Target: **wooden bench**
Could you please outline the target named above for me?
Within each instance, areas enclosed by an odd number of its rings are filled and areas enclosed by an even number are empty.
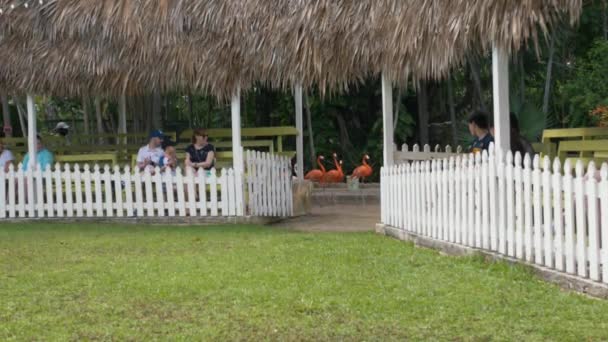
[[[55,155],[55,161],[59,163],[66,164],[81,164],[92,163],[109,164],[113,166],[117,165],[118,161],[118,157],[116,152],[112,153],[106,153],[92,154],[94,153],[87,154],[59,155]]]
[[[232,152],[215,152],[215,168],[219,170],[219,169],[224,168],[228,168],[232,167]],[[182,168],[185,166],[186,154],[185,152],[177,152],[177,156],[179,164]],[[131,157],[131,164],[134,169],[137,165],[137,154],[133,154]]]
[[[582,141],[602,139],[608,139],[608,128],[604,127],[593,127],[589,128],[579,128],[557,129],[547,129],[543,131],[542,139],[541,142],[543,146],[541,147],[537,145],[535,149],[539,148],[540,152],[549,156],[552,157],[556,156],[559,149],[558,145],[563,141],[568,141],[573,140]],[[589,153],[585,153],[585,157],[589,157]]]
[[[103,134],[75,135],[70,135],[69,138],[72,143],[73,144],[92,145],[99,144],[100,141],[104,141],[105,144],[120,145],[125,145],[124,141],[126,138],[127,144],[144,145],[148,140],[149,133],[129,133],[125,134],[111,133],[105,133]],[[175,142],[177,137],[176,132],[163,132],[165,136],[170,138]]]
[[[596,166],[600,167],[600,163],[608,161],[608,140],[586,140],[584,141],[578,140],[566,141],[562,141],[559,143],[558,156],[563,163],[567,160],[570,159],[574,167],[576,160],[581,159],[586,166],[592,159],[596,162]]]
[[[251,138],[271,138],[276,139],[276,149],[279,153],[288,151],[283,151],[283,137],[297,136],[298,132],[296,128],[291,126],[280,126],[278,127],[266,127],[244,128],[241,129],[241,136]],[[206,131],[213,144],[217,145],[219,140],[223,138],[224,139],[232,137],[232,129],[208,129]],[[179,142],[189,142],[192,136],[192,130],[184,130],[179,136]]]
[[[274,153],[274,140],[246,140],[241,142],[244,148],[251,149],[262,148],[268,152]],[[213,146],[218,150],[232,150],[232,141],[219,141],[217,142],[212,142]],[[176,145],[176,150],[185,150],[191,143],[180,143]]]

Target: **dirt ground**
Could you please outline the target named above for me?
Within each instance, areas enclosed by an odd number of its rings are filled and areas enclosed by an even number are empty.
[[[370,205],[348,205],[338,204],[329,206],[313,206],[311,215],[304,216],[280,222],[276,226],[305,231],[318,232],[326,231],[337,232],[349,232],[372,231],[375,229],[375,224],[380,221],[380,208],[378,204]]]

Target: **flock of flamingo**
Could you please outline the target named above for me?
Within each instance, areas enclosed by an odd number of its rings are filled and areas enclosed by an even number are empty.
[[[338,161],[337,154],[333,153],[333,163],[335,169],[327,171],[323,163],[325,159],[323,155],[318,156],[317,163],[320,169],[314,169],[310,171],[305,175],[305,179],[315,182],[324,183],[339,183],[344,182],[345,176],[342,167],[343,163],[342,160]],[[366,162],[371,158],[367,155],[363,155],[362,164],[354,169],[351,178],[365,180],[365,178],[371,176],[373,172],[372,167]]]

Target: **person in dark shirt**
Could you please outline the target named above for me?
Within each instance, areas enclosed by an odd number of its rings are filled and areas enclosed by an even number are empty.
[[[208,143],[208,135],[204,130],[200,129],[193,130],[192,140],[190,141],[193,143],[186,148],[186,160],[185,162],[186,166],[196,169],[201,168],[205,170],[209,170],[213,168],[215,163],[215,151],[214,146]]]
[[[530,142],[524,137],[521,134],[519,126],[519,120],[515,113],[510,112],[510,148],[514,156],[516,152],[520,152],[521,156],[523,157],[528,154],[532,157],[536,154]],[[490,127],[490,133],[495,137],[495,131],[493,123]]]
[[[494,140],[492,136],[489,131],[489,125],[488,114],[482,111],[476,111],[469,117],[468,122],[468,126],[470,134],[475,138],[472,143],[469,150],[472,153],[477,153],[488,149],[490,145]]]

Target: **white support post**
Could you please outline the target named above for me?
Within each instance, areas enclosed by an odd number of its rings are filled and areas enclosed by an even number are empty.
[[[37,164],[37,133],[36,110],[33,95],[28,94],[27,97],[28,126],[28,147],[29,161],[28,170],[34,170]]]
[[[392,84],[390,78],[383,73],[382,76],[382,97],[383,119],[383,133],[384,137],[383,144],[383,166],[386,167],[393,165],[394,141],[393,118],[393,107]]]
[[[303,117],[302,94],[302,86],[298,84],[295,88],[294,98],[295,98],[296,127],[298,134],[296,138],[296,149],[297,159],[296,163],[297,165],[296,172],[298,180],[303,180],[304,174],[304,166],[303,168],[304,159],[303,155],[304,151],[303,130]]]
[[[238,172],[242,175],[244,171],[244,166],[242,153],[241,134],[241,121],[240,98],[240,89],[238,89],[232,97],[231,103],[232,125],[232,135],[233,157],[233,166],[234,170]]]
[[[494,44],[492,54],[493,92],[494,115],[495,145],[505,151],[510,149],[510,119],[509,96],[509,58],[507,50]]]

